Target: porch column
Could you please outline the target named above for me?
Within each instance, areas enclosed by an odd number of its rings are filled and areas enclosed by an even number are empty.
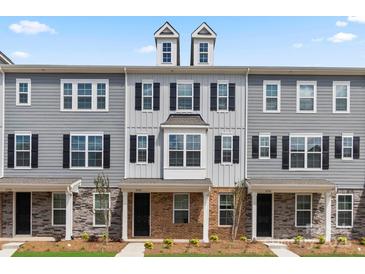
[[[208,243],[209,241],[209,192],[204,192],[203,195],[203,242]]]
[[[73,194],[74,193],[66,191],[66,225],[65,240],[71,240],[72,235],[73,231]]]
[[[128,192],[122,192],[123,197],[122,198],[122,240],[124,241],[128,240]]]
[[[255,240],[257,236],[257,231],[256,227],[257,223],[257,194],[256,192],[252,192],[251,194],[252,200],[252,240]]]
[[[325,195],[325,236],[326,242],[330,242],[331,240],[331,192],[326,192]]]

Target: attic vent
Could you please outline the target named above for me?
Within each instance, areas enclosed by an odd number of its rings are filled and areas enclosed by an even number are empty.
[[[198,33],[200,35],[211,35],[211,31],[210,33],[206,28],[202,28]]]
[[[170,29],[166,27],[160,34],[167,35],[172,35],[173,33]]]

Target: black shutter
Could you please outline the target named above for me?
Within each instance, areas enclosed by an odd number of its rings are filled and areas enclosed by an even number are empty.
[[[322,139],[322,147],[323,151],[322,156],[322,169],[324,170],[328,170],[329,168],[329,136],[323,136]]]
[[[214,163],[221,163],[221,136],[215,136],[215,148]]]
[[[239,163],[240,148],[239,137],[240,136],[233,136],[233,163]]]
[[[335,158],[340,159],[342,158],[342,136],[335,136]]]
[[[193,106],[193,110],[195,111],[199,111],[200,109],[200,83],[194,83],[194,93],[193,98],[194,96],[193,101],[194,99]]]
[[[229,111],[235,111],[235,85],[234,83],[230,83],[229,86]]]
[[[148,163],[154,163],[155,151],[155,136],[153,135],[149,135],[148,138]]]
[[[289,169],[289,136],[283,136],[282,139],[282,169]]]
[[[273,159],[277,158],[277,136],[270,136],[270,158]]]
[[[63,137],[63,168],[69,168],[70,166],[70,135],[68,134],[64,134]]]
[[[14,134],[8,134],[8,168],[14,168],[14,137],[15,139]]]
[[[130,163],[136,163],[136,135],[131,135],[130,138]]]
[[[135,110],[142,110],[142,83],[135,83]]]
[[[210,110],[212,111],[216,111],[217,109],[217,83],[211,83],[210,92]]]
[[[106,168],[110,168],[110,135],[104,135],[104,149],[103,154],[104,152],[103,167]]]
[[[252,136],[252,158],[255,159],[259,158],[259,136]]]
[[[170,109],[171,111],[175,111],[176,109],[176,83],[170,83]]]
[[[353,137],[353,159],[359,159],[360,157],[360,137]]]
[[[38,134],[32,134],[32,138],[31,143],[32,143],[31,154],[31,167],[34,168],[38,168]]]
[[[160,83],[154,83],[153,88],[153,110],[160,110]]]

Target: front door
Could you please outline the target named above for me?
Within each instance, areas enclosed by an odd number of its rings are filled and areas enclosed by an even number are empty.
[[[31,193],[27,192],[17,192],[16,195],[16,227],[15,231],[16,235],[30,235],[31,233]]]
[[[257,194],[257,237],[272,237],[272,194]]]
[[[139,236],[150,236],[150,193],[134,193],[134,236],[138,237]]]

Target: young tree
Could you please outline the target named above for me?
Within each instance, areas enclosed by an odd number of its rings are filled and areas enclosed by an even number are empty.
[[[109,178],[102,173],[101,176],[99,173],[98,175],[94,180],[94,184],[98,195],[100,200],[100,205],[103,210],[103,214],[105,223],[105,230],[104,239],[106,245],[108,243],[109,235],[110,218],[111,214],[111,209],[109,205],[110,185]],[[95,210],[94,213],[95,215]]]
[[[232,240],[235,240],[237,237],[238,230],[240,223],[242,215],[243,207],[245,200],[245,180],[242,180],[238,182],[235,182],[234,197],[234,210],[233,223],[232,227],[231,236]]]

